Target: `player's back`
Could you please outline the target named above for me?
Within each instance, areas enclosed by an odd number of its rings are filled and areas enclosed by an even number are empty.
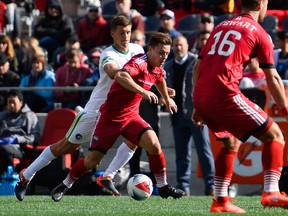
[[[102,51],[100,58],[100,63],[99,68],[100,74],[100,78],[99,82],[92,92],[89,100],[85,107],[85,111],[89,111],[94,112],[99,109],[102,104],[106,99],[111,86],[114,81],[114,80],[109,77],[104,70],[105,65],[110,64],[115,64],[119,67],[117,68],[122,68],[133,56],[140,53],[144,53],[143,49],[140,45],[131,43],[129,45],[129,50],[126,52],[122,52],[116,49],[113,45],[108,47]]]
[[[242,15],[227,20],[215,27],[200,54],[200,59],[203,58],[199,68],[199,78],[196,85],[194,94],[216,97],[224,97],[228,95],[234,95],[240,92],[239,87],[239,82],[242,77],[243,70],[252,57],[259,56],[259,63],[274,63],[270,56],[273,55],[273,45],[269,36],[258,22],[257,22],[249,15]]]

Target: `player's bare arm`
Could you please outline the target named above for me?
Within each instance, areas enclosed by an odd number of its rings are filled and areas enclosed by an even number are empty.
[[[119,67],[115,64],[111,64],[113,63],[109,64],[108,64],[104,66],[104,70],[109,77],[110,79],[114,79],[115,76],[118,71],[119,73]]]
[[[149,100],[150,103],[153,103],[158,104],[158,97],[152,92],[144,89],[136,83],[134,81],[130,75],[127,71],[123,72],[123,70],[121,70],[117,72],[114,78],[120,85],[129,90],[135,93],[137,93],[141,94],[143,98]]]
[[[193,70],[193,85],[194,87],[198,79],[199,75],[199,66],[201,62],[201,60],[199,59],[197,59],[194,65]]]
[[[168,91],[167,89],[167,85],[165,79],[162,80],[164,81],[160,82],[162,83],[156,84],[155,85],[160,93],[163,99],[163,101],[166,107],[171,114],[176,113],[177,111],[177,106],[173,99],[169,97]]]
[[[266,77],[266,81],[269,89],[274,99],[280,110],[286,111],[285,112],[286,115],[288,110],[287,106],[288,106],[285,93],[285,89],[282,81],[276,69],[274,68],[270,68],[272,69],[263,69],[264,72]]]

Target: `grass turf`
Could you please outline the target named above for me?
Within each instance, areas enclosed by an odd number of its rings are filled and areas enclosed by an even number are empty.
[[[140,216],[145,215],[149,216],[192,215],[214,215],[208,212],[211,202],[211,197],[197,196],[185,197],[181,199],[175,200],[171,198],[163,199],[158,196],[153,196],[146,200],[142,201],[136,201],[128,196],[115,197],[109,196],[70,196],[66,195],[60,202],[53,202],[50,196],[26,196],[22,202],[18,201],[14,196],[0,196],[0,215],[12,215],[31,216],[35,215],[48,216],[65,215],[69,216],[100,215],[98,216],[107,215],[128,216],[126,215]],[[247,215],[257,215],[266,216],[264,215],[282,216],[288,214],[288,210],[277,208],[263,208],[259,202],[260,198],[259,196],[239,196],[234,203],[247,211]],[[230,215],[232,214],[225,213],[225,215]]]

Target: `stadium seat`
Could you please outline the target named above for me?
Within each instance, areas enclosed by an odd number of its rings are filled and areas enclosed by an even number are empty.
[[[158,15],[152,15],[154,16],[147,17],[147,19],[145,21],[145,31],[146,33],[158,31],[160,27],[160,16]]]
[[[109,1],[111,2],[104,3],[102,6],[102,13],[104,17],[108,15],[116,15],[117,13],[116,4],[115,6],[115,1]]]
[[[233,17],[234,16],[236,15],[234,14],[222,14],[224,15],[214,16],[214,26],[216,26],[225,20]]]
[[[278,19],[273,15],[266,15],[263,22],[261,23],[260,23],[263,28],[267,31],[273,30],[277,30],[278,28]]]
[[[283,24],[283,30],[288,31],[288,17],[286,17]]]
[[[200,15],[198,14],[191,14],[193,15],[188,15],[181,18],[178,22],[178,26],[177,30],[184,34],[188,34],[196,30],[198,30],[198,26],[200,21]]]
[[[57,109],[50,111],[47,115],[45,122],[43,133],[40,144],[35,148],[34,155],[34,159],[39,156],[44,149],[48,146],[58,141],[64,137],[71,125],[74,119],[77,114],[77,112],[73,110],[65,108],[60,108],[62,109]],[[54,160],[47,166],[38,172],[33,179],[31,183],[31,191],[35,192],[35,185],[39,185],[46,186],[51,189],[57,185],[66,175],[68,171],[76,160],[80,157],[80,153],[81,149],[77,151],[70,154],[67,154]]]

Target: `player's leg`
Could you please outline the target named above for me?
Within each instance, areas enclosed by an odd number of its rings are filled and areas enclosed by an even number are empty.
[[[96,150],[95,151],[91,150],[85,158],[82,158],[77,161],[73,166],[71,170],[63,181],[62,183],[61,183],[52,190],[51,195],[52,199],[56,202],[60,201],[65,193],[72,187],[74,182],[86,173],[91,169],[96,167],[96,166],[100,164],[105,154],[101,152]]]
[[[134,153],[137,148],[138,147],[127,140],[124,141],[118,148],[115,156],[105,171],[101,176],[97,178],[97,184],[104,188],[106,188],[108,192],[116,196],[120,195],[119,191],[115,188],[114,184],[113,179],[115,175],[118,171],[120,169],[131,159]]]
[[[90,140],[93,129],[95,125],[96,113],[91,113],[79,112],[70,127],[65,137],[57,142],[53,144],[46,147],[42,152],[27,168],[22,170],[19,175],[19,180],[15,187],[15,194],[18,200],[22,201],[24,199],[28,185],[31,180],[37,172],[46,166],[50,164],[52,160],[62,155],[70,153],[77,149],[79,145]]]
[[[288,208],[288,198],[284,195],[280,193],[278,184],[280,178],[283,165],[283,153],[285,141],[282,133],[278,125],[274,121],[272,125],[269,129],[264,135],[258,138],[263,142],[262,160],[264,175],[264,184],[262,196],[261,200],[261,204],[265,207],[275,207]]]
[[[210,208],[210,212],[225,212],[242,213],[246,211],[230,203],[228,193],[228,188],[230,184],[233,172],[234,159],[235,159],[238,150],[241,143],[239,140],[234,137],[230,137],[227,139],[222,141],[223,145],[215,160],[215,193],[214,197],[213,202]]]
[[[157,184],[159,192],[159,195],[163,198],[167,198],[170,196],[174,198],[179,198],[185,195],[185,192],[179,189],[177,189],[173,187],[167,183],[166,164],[166,160],[159,141],[157,136],[153,130],[152,129],[148,129],[142,134],[140,139],[139,146],[143,148],[147,151],[148,155],[148,157],[151,169],[156,179]]]

